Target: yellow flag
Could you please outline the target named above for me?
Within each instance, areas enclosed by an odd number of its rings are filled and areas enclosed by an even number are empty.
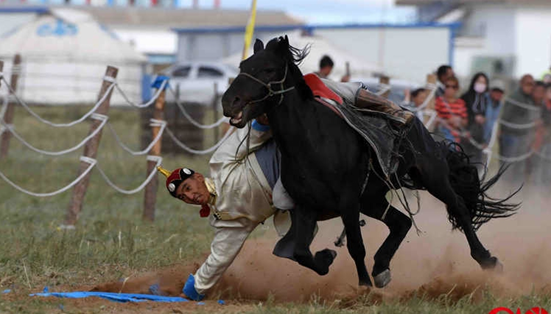
[[[254,32],[255,23],[256,15],[256,8],[257,0],[252,0],[251,12],[250,17],[248,23],[246,27],[244,42],[244,47],[242,56],[242,60],[246,59],[248,54],[248,50],[250,46]]]

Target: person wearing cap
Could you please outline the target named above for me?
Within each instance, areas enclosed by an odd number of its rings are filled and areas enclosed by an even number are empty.
[[[491,85],[489,93],[489,100],[485,110],[484,141],[487,145],[490,142],[492,134],[493,129],[498,118],[503,104],[503,98],[505,90],[505,85],[502,81],[494,80]]]
[[[237,130],[219,147],[210,160],[210,178],[189,168],[180,168],[170,172],[160,167],[157,169],[167,177],[166,187],[171,195],[189,204],[201,206],[200,217],[209,217],[210,224],[215,228],[210,254],[194,275],[190,274],[182,292],[191,300],[202,300],[206,292],[215,285],[240,251],[249,234],[261,223],[275,214],[274,223],[280,236],[284,235],[290,225],[288,210],[294,207],[292,200],[285,191],[279,179],[280,156],[271,135],[269,126],[254,119],[252,126]],[[249,141],[244,140],[250,131]]]

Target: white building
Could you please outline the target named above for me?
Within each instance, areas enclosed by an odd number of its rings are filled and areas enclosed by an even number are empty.
[[[141,84],[146,57],[127,44],[119,40],[103,26],[97,23],[89,14],[69,9],[57,9],[45,14],[37,15],[34,19],[3,35],[0,39],[0,60],[5,61],[4,73],[10,73],[13,57],[18,53],[23,59],[17,93],[26,103],[48,105],[87,104],[96,102],[99,88],[107,65],[116,66],[119,70],[117,81],[119,85],[132,100],[140,99],[142,88]],[[114,93],[111,105],[127,104],[119,93]]]
[[[497,75],[511,76],[517,78],[526,73],[539,77],[551,64],[551,0],[456,0],[452,1],[414,0],[396,0],[397,5],[415,5],[418,9],[418,15],[421,22],[460,22],[461,26],[457,32],[453,62],[454,69],[459,76],[469,76],[475,72],[482,70],[492,76]]]

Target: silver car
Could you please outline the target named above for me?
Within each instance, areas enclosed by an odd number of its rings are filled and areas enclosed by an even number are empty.
[[[174,94],[178,94],[180,102],[190,102],[208,105],[212,104],[216,95],[218,98],[227,90],[230,78],[235,78],[239,72],[237,68],[223,63],[209,62],[187,62],[176,64],[163,71],[163,75],[170,76],[170,85],[173,92],[167,92],[166,99],[167,102],[172,102],[176,99]]]

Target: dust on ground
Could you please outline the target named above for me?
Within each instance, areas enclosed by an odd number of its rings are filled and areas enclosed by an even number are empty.
[[[435,298],[445,294],[452,299],[459,299],[470,295],[474,300],[482,298],[486,289],[499,297],[512,297],[536,291],[548,293],[551,280],[551,267],[548,262],[551,258],[550,210],[541,205],[546,203],[540,195],[527,199],[518,214],[512,217],[493,221],[483,226],[478,233],[482,242],[505,266],[505,273],[499,274],[483,271],[471,257],[466,239],[463,234],[457,231],[452,232],[444,206],[430,195],[422,193],[422,212],[414,218],[422,233],[418,236],[413,227],[391,263],[392,281],[386,288],[370,290],[375,300],[406,298],[416,293]],[[271,253],[277,238],[274,233],[267,238],[248,240],[242,251],[216,287],[208,294],[210,299],[251,300],[265,300],[269,298],[283,302],[306,302],[314,298],[320,298],[324,300],[351,299],[367,291],[357,288],[357,277],[354,264],[345,247],[336,249],[333,242],[342,229],[342,223],[338,220],[320,223],[320,229],[312,247],[313,252],[328,247],[336,250],[338,255],[327,276],[320,276],[292,261],[276,257]],[[195,272],[201,260],[186,263],[126,280],[97,286],[94,290],[118,292],[149,293],[149,286],[159,284],[161,292],[171,295],[179,295],[188,275]],[[380,222],[367,218],[367,225],[362,231],[368,254],[366,258],[368,269],[372,268],[374,254],[388,233],[387,228]]]

